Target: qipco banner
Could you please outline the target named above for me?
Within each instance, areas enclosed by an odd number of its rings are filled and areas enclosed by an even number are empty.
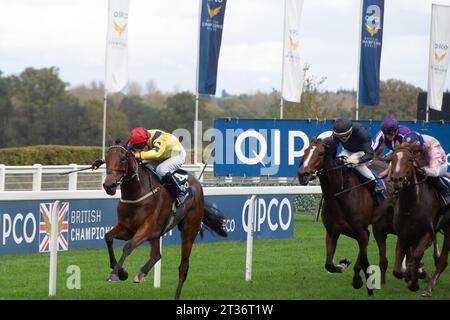
[[[51,215],[55,202],[50,200],[35,200],[31,201],[0,201],[0,255],[22,253],[48,252],[49,248],[51,224]],[[117,222],[117,207],[118,199],[78,200],[62,200],[58,212],[58,251],[87,248],[106,248],[104,236]],[[260,239],[293,237],[294,196],[264,196],[257,199],[254,214],[254,239]],[[250,207],[250,196],[212,196],[206,198],[206,202],[222,211],[226,217],[225,227],[228,233],[228,237],[224,239],[205,230],[203,240],[198,235],[196,241],[202,241],[245,240],[247,236],[248,225],[247,224]],[[176,227],[164,236],[162,244],[175,244],[180,243],[180,232]],[[124,245],[123,241],[115,240],[115,246]]]
[[[297,175],[297,170],[305,150],[309,146],[312,136],[323,137],[331,134],[333,120],[323,121],[293,120],[253,120],[231,119],[216,119],[214,123],[215,132],[214,139],[214,176],[233,176],[262,177],[266,176],[281,177],[293,177]],[[448,135],[450,128],[450,123],[431,122],[425,123],[401,122],[401,124],[407,126],[412,130],[424,134],[430,135],[438,139],[446,152],[450,153],[450,139]],[[379,131],[380,121],[358,121],[369,130],[374,140]],[[446,161],[450,161],[448,156]]]

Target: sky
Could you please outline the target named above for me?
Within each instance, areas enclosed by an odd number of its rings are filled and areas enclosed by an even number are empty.
[[[38,68],[56,66],[60,71],[60,77],[72,87],[97,81],[104,81],[104,70],[107,24],[107,0],[0,0],[3,15],[0,21],[0,69],[5,75],[18,74],[27,67]],[[168,92],[189,90],[194,93],[197,58],[198,24],[198,0],[130,0],[128,31],[129,43],[129,82],[138,82],[144,89],[147,81],[152,80],[161,91]],[[284,7],[284,0],[227,0],[226,12],[218,71],[217,96],[223,89],[232,94],[266,92],[281,89],[282,46]],[[357,79],[358,27],[360,0],[305,0],[300,31],[300,37],[303,61],[310,66],[310,74],[316,78],[326,77],[322,90],[355,89]],[[386,0],[380,78],[384,80],[393,78],[405,81],[423,89],[427,88],[431,3],[450,4],[450,0]],[[450,74],[444,88],[450,89]]]

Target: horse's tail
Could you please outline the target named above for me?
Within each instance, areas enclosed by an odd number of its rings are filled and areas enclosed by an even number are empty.
[[[202,220],[203,224],[210,232],[215,233],[223,237],[227,237],[227,232],[225,228],[225,222],[226,218],[222,212],[216,208],[209,204],[205,203],[204,216]],[[203,227],[200,233],[203,238]]]

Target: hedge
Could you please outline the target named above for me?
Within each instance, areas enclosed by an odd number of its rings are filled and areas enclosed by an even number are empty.
[[[0,164],[9,165],[31,165],[35,164],[50,165],[67,165],[73,163],[82,165],[86,164],[90,164],[95,160],[101,158],[101,147],[77,146],[44,145],[43,145],[39,146],[35,146],[11,148],[6,148],[0,149]]]

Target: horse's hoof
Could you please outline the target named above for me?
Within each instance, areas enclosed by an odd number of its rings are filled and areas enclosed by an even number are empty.
[[[432,294],[431,290],[427,289],[422,293],[422,295],[420,296],[425,297],[431,297],[432,295]]]
[[[363,282],[361,278],[362,277],[354,277],[353,280],[352,285],[354,289],[358,289],[362,288],[363,284]]]
[[[419,285],[416,283],[409,282],[408,285],[408,289],[414,292],[417,292],[419,289]]]
[[[116,274],[110,273],[112,274],[109,274],[106,280],[109,282],[114,282],[119,281],[119,276]]]
[[[139,283],[144,282],[146,278],[146,274],[145,274],[141,272],[138,272],[140,273],[136,275],[133,280],[134,283]]]
[[[122,268],[123,269],[118,270],[118,276],[119,280],[123,281],[128,279],[128,271],[127,273],[126,269]]]
[[[374,293],[372,289],[368,289],[368,296],[374,296]]]
[[[423,268],[419,268],[418,273],[418,278],[422,280],[425,279],[426,279],[427,275],[427,273]]]

